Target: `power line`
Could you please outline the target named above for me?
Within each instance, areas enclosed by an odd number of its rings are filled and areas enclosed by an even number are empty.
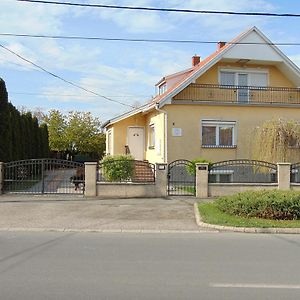
[[[103,37],[81,36],[77,36],[55,35],[47,35],[27,34],[5,33],[0,33],[0,36],[13,37],[36,38],[56,39],[79,40],[91,40],[110,41],[133,42],[139,42],[162,43],[178,43],[211,44],[215,44],[219,41],[188,40],[184,40],[162,39],[147,39],[125,38],[115,38]],[[284,42],[271,43],[261,42],[228,42],[228,44],[252,45],[266,45],[289,46],[300,46],[300,43]]]
[[[82,90],[86,92],[105,99],[111,102],[118,103],[118,104],[132,108],[134,108],[134,106],[127,104],[117,100],[112,99],[108,97],[97,93],[93,91],[83,87],[64,78],[49,71],[33,62],[29,60],[1,44],[0,43],[0,47],[7,51],[16,56],[22,60],[32,65],[49,75],[66,83]]]
[[[258,16],[273,17],[300,17],[300,14],[286,13],[277,13],[255,12],[246,12],[224,11],[200,10],[188,9],[166,8],[147,7],[133,6],[108,5],[98,4],[73,3],[69,2],[51,1],[37,0],[16,0],[22,2],[27,2],[44,4],[61,5],[71,6],[84,7],[98,8],[117,9],[133,10],[154,11],[164,12],[183,13],[206,14],[230,15]]]
[[[71,94],[63,94],[45,93],[26,92],[11,92],[10,90],[9,94],[22,95],[31,95],[40,96],[59,97],[71,97],[78,98],[87,97],[96,98],[99,96],[93,95],[86,96]],[[108,95],[106,97],[126,98],[128,97],[132,98],[145,97],[152,97],[148,95]]]

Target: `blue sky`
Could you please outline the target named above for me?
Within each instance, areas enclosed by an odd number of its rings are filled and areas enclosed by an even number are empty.
[[[207,40],[212,41],[228,41],[249,27],[256,26],[274,42],[300,42],[299,30],[300,18],[231,16],[167,13],[68,7],[27,3],[13,0],[1,0],[0,21],[0,33],[92,36],[126,38]],[[163,44],[72,40],[55,40],[0,36],[0,43],[19,54],[52,72],[98,93],[130,105],[143,104],[156,94],[154,85],[162,76],[191,67],[191,58],[195,53],[204,58],[216,49],[216,45],[208,44]],[[51,109],[58,109],[64,112],[72,110],[89,111],[103,121],[128,110],[128,108],[88,94],[50,76],[1,49],[0,54],[0,77],[5,80],[9,94],[10,101],[17,107],[25,106],[31,110],[40,109],[44,111]],[[96,0],[90,1],[78,0],[73,2],[143,6],[185,8],[207,10],[257,11],[281,13],[300,13],[300,1],[228,0],[167,0],[163,1],[155,0]],[[300,46],[280,47],[296,64],[300,65]]]

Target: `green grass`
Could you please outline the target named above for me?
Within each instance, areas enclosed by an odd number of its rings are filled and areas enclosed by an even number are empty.
[[[221,225],[225,226],[244,227],[248,227],[271,228],[300,228],[300,220],[289,220],[291,221],[283,220],[271,220],[255,218],[248,218],[235,216],[227,214],[219,210],[214,203],[199,203],[198,206],[201,217],[203,222],[211,224]]]

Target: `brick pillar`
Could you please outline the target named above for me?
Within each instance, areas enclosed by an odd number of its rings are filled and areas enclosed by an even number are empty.
[[[160,197],[166,197],[167,195],[167,183],[168,185],[167,172],[167,164],[163,163],[156,163],[156,183],[155,181],[156,186],[157,196]]]
[[[3,192],[4,184],[4,163],[2,162],[0,162],[0,194],[4,193]]]
[[[87,197],[93,197],[97,196],[97,162],[85,162],[85,191],[84,195]]]
[[[278,189],[285,190],[289,190],[290,188],[290,170],[291,164],[289,163],[277,163],[278,183]]]
[[[207,198],[208,196],[208,176],[209,172],[208,167],[208,163],[196,163],[196,197],[199,198]]]

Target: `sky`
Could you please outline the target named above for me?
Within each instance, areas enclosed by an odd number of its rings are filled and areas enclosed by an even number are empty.
[[[37,109],[46,112],[51,109],[57,109],[65,113],[73,110],[90,112],[103,122],[129,110],[131,106],[141,105],[149,101],[156,94],[155,85],[163,76],[191,67],[191,57],[196,54],[204,58],[216,50],[216,44],[146,43],[106,41],[64,40],[3,36],[4,33],[42,35],[89,36],[116,38],[158,39],[215,41],[229,41],[244,30],[256,25],[272,42],[300,43],[299,29],[300,25],[300,18],[294,18],[187,14],[180,13],[116,10],[101,8],[91,8],[73,7],[21,2],[14,0],[1,0],[0,19],[0,44],[49,71],[65,79],[92,91],[130,106],[119,104],[81,90],[45,73],[0,47],[0,76],[6,83],[10,102],[18,108],[24,107],[33,111]],[[176,8],[203,10],[285,13],[300,13],[300,1],[292,0],[275,0],[271,1],[259,0],[131,0],[70,0],[65,2]],[[295,63],[300,67],[300,46],[283,46],[279,48]]]

